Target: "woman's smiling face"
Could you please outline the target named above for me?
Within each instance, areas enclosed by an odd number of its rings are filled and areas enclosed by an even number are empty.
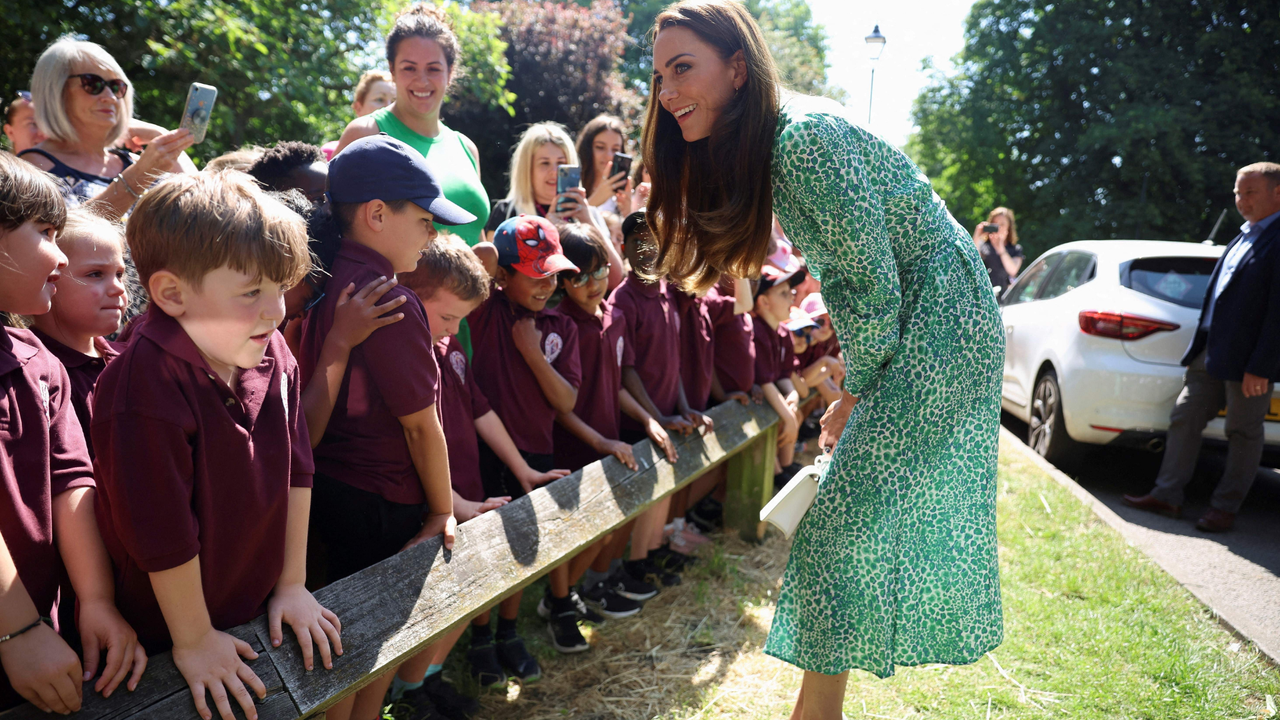
[[[569,162],[565,152],[555,143],[547,142],[534,151],[532,163],[531,178],[533,194],[536,204],[549,205],[556,199],[557,177],[557,168]]]
[[[451,80],[452,72],[443,49],[436,40],[422,37],[409,37],[400,42],[396,49],[396,59],[392,69],[395,84],[397,105],[421,115],[437,114]]]
[[[694,31],[682,26],[673,26],[661,30],[656,37],[653,50],[654,90],[663,108],[675,116],[685,140],[691,142],[708,137],[720,115],[746,79],[746,69],[741,50],[725,61],[714,47],[701,39]]]

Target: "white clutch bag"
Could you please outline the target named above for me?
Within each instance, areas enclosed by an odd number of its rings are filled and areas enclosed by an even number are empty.
[[[801,469],[788,483],[761,511],[760,520],[771,524],[783,532],[786,537],[790,538],[815,500],[821,474],[830,459],[830,454],[824,454],[815,459],[814,464]]]

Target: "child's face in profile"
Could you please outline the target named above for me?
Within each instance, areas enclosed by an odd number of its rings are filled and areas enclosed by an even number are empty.
[[[499,282],[510,301],[533,312],[538,312],[544,309],[547,303],[557,286],[557,276],[553,274],[547,277],[539,279],[532,278],[517,271],[508,272],[505,268],[499,268]]]
[[[808,335],[802,331],[800,333],[792,332],[791,335],[794,351],[797,355],[802,354],[808,349],[809,343]]]
[[[644,230],[635,232],[628,236],[624,245],[625,256],[632,270],[633,275],[639,272],[650,272],[657,257],[657,249],[653,244],[648,232]]]
[[[456,334],[459,330],[460,322],[479,306],[480,300],[466,301],[459,298],[453,293],[444,289],[438,289],[430,299],[424,298],[420,295],[432,332],[432,342],[439,342],[448,336]]]
[[[258,277],[223,266],[206,274],[199,288],[179,280],[184,301],[177,319],[213,370],[227,380],[236,368],[252,368],[261,363],[269,341],[284,316],[284,286],[265,277]]]
[[[789,310],[794,292],[787,282],[774,286],[757,296],[756,307],[757,313],[762,314],[765,319],[775,323],[785,322],[790,318]]]
[[[417,268],[418,260],[436,237],[437,231],[433,224],[433,215],[414,203],[407,203],[401,211],[395,212],[388,207],[384,216],[382,231],[388,234],[390,249],[394,257],[388,254],[387,259],[392,262],[396,273],[411,272]]]
[[[0,310],[24,315],[39,315],[49,312],[56,289],[54,284],[67,264],[67,258],[55,242],[56,231],[53,225],[44,222],[29,221],[7,233],[0,232]]]
[[[565,273],[562,277],[561,286],[569,300],[588,312],[594,315],[604,299],[607,292],[609,264],[604,264],[587,273]],[[603,275],[596,279],[595,274]],[[583,281],[581,285],[574,284]]]
[[[52,313],[60,327],[78,335],[95,338],[118,331],[127,302],[123,253],[120,240],[116,238],[98,239],[79,237],[61,244],[67,253],[68,264],[58,285],[59,291],[53,304]]]
[[[829,315],[824,315],[813,318],[818,325],[812,332],[812,339],[817,342],[824,342],[830,339],[834,334],[834,330],[830,322]]]

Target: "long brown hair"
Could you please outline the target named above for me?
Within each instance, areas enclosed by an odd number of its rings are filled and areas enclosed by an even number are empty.
[[[1019,243],[1016,225],[1016,218],[1013,210],[1009,208],[1001,206],[990,211],[986,223],[994,223],[997,217],[1004,216],[1008,223],[1009,227],[1008,240],[1016,247]]]
[[[747,80],[723,110],[707,141],[685,142],[676,119],[660,104],[656,82],[651,88],[643,140],[643,154],[653,180],[647,214],[659,251],[653,274],[668,275],[686,290],[701,290],[714,286],[722,272],[737,277],[755,277],[769,251],[772,225],[771,160],[779,109],[778,74],[759,28],[742,4],[733,0],[682,0],[656,16],[653,35],[673,26],[687,27],[715,49],[726,62],[741,51],[747,68]]]
[[[626,126],[620,118],[612,115],[602,114],[589,121],[579,133],[577,141],[577,151],[581,165],[581,173],[580,182],[588,195],[594,191],[597,180],[593,146],[596,136],[605,131],[617,132],[622,139],[623,147],[622,152],[626,152],[628,140]]]

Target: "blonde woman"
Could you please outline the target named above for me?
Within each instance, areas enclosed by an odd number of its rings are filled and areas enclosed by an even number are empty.
[[[988,272],[993,287],[999,287],[1001,294],[1017,276],[1023,261],[1023,253],[1019,245],[1014,211],[1006,207],[997,207],[989,213],[987,220],[974,230],[974,239]]]
[[[33,72],[31,93],[37,125],[47,139],[20,154],[23,159],[60,179],[64,197],[70,204],[90,203],[98,213],[118,220],[157,179],[168,172],[195,172],[195,168],[183,151],[192,145],[194,139],[189,130],[166,131],[155,126],[140,157],[112,146],[129,134],[133,107],[133,89],[117,61],[99,45],[66,37],[55,42],[40,55]]]
[[[542,216],[556,223],[579,222],[594,225],[605,237],[609,237],[609,229],[598,209],[589,206],[584,189],[579,187],[557,194],[558,167],[562,165],[579,165],[579,160],[573,141],[563,127],[556,123],[544,122],[532,125],[523,133],[513,153],[509,176],[510,187],[506,198],[495,203],[485,227],[485,239],[491,241],[498,226],[507,219],[522,214]],[[611,242],[609,248],[610,258],[609,289],[620,283],[624,274],[623,260]]]

